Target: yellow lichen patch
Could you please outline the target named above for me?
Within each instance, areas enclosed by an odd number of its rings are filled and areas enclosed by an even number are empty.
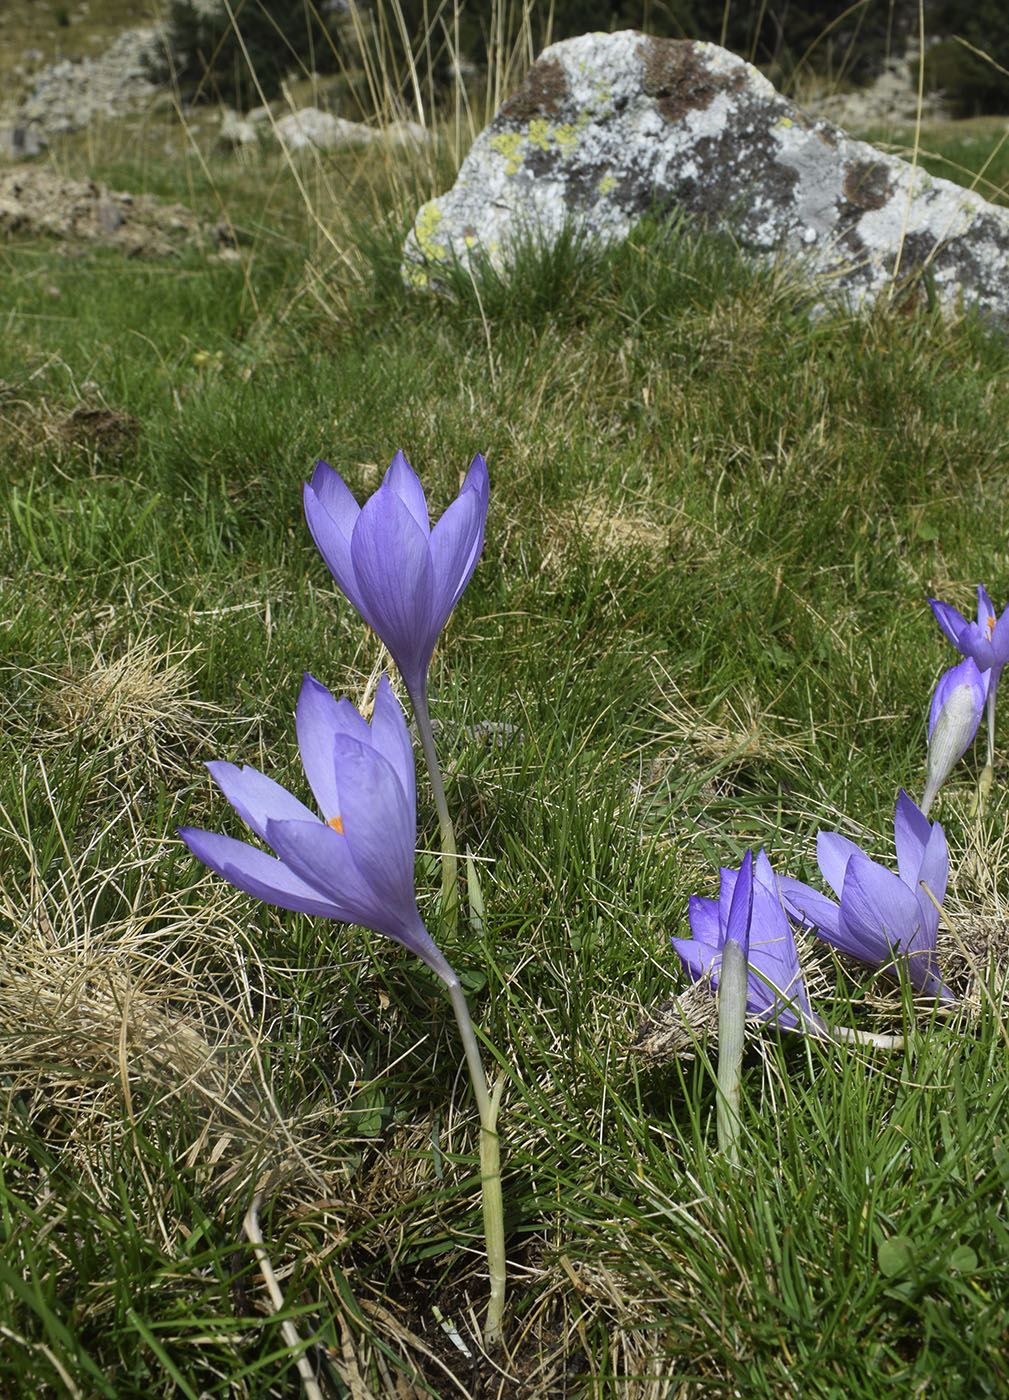
[[[448,248],[442,243],[435,240],[435,234],[443,219],[442,211],[432,202],[421,208],[417,216],[414,231],[417,242],[424,256],[433,260],[445,260],[448,255]]]
[[[523,134],[516,132],[501,132],[492,137],[490,141],[491,148],[506,159],[506,174],[510,176],[516,174],[522,165],[522,147],[524,139]]]
[[[565,123],[554,128],[553,136],[559,147],[565,151],[569,151],[577,144],[579,133],[578,127],[573,124]]]
[[[431,280],[426,270],[416,264],[406,263],[403,268],[404,276],[412,287],[419,290],[427,289]]]
[[[544,151],[549,151],[551,143],[552,135],[549,124],[545,119],[540,118],[529,121],[528,137],[530,144]]]
[[[616,187],[618,182],[615,177],[608,175],[600,179],[597,189],[600,196],[606,196]]]

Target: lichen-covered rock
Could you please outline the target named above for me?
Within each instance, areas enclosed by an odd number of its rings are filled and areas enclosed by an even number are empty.
[[[783,96],[752,66],[713,44],[653,38],[627,31],[584,35],[546,48],[519,90],[505,102],[471,149],[450,192],[421,207],[404,249],[404,275],[415,288],[428,287],[440,266],[480,251],[499,266],[507,264],[510,244],[529,232],[550,239],[569,223],[608,242],[625,236],[634,222],[650,212],[685,212],[706,225],[730,228],[741,246],[762,254],[800,258],[820,302],[836,297],[857,306],[892,288],[922,287],[948,308],[972,303],[998,320],[1009,320],[1009,211],[852,138],[826,120],[814,120]]]

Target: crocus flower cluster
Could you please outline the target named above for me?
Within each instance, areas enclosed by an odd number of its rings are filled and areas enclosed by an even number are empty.
[[[500,1340],[505,1292],[505,1258],[497,1119],[500,1091],[489,1092],[461,982],[421,922],[415,891],[416,809],[414,757],[405,719],[386,676],[379,682],[370,725],[347,699],[336,700],[327,688],[306,673],[297,705],[296,726],[303,771],[320,810],[318,814],[257,769],[219,761],[208,764],[213,779],[247,826],[271,850],[216,832],[186,827],[179,832],[192,853],[225,879],[253,897],[289,910],[363,926],[386,936],[420,957],[445,983],[456,1015],[481,1124],[480,1163],[491,1294],[484,1334],[488,1344]],[[341,589],[390,650],[410,693],[439,808],[453,893],[455,883],[454,838],[434,753],[427,703],[427,672],[438,636],[472,575],[482,547],[488,500],[488,479],[483,457],[475,457],[459,495],[431,530],[423,487],[401,452],[397,454],[379,490],[360,508],[337,473],[321,462],[305,492],[306,513],[313,536]]]
[[[318,548],[340,588],[390,652],[406,684],[429,774],[440,825],[442,847],[443,915],[449,928],[455,923],[458,902],[455,836],[436,753],[428,701],[428,673],[436,642],[471,577],[482,549],[489,496],[489,481],[485,461],[479,453],[473,459],[459,493],[432,530],[424,489],[401,450],[396,454],[378,490],[360,508],[340,474],[321,461],[304,489],[305,517]]]
[[[894,822],[897,873],[871,859],[855,843],[835,830],[818,832],[817,855],[820,872],[834,899],[795,879],[774,877],[762,851],[752,873],[749,855],[739,873],[722,869],[719,900],[690,898],[691,939],[671,939],[689,975],[696,980],[706,975],[717,985],[721,953],[728,938],[745,944],[748,964],[747,1009],[750,1015],[788,1030],[815,1028],[803,986],[791,934],[782,934],[790,919],[835,949],[898,980],[905,978],[916,993],[949,1004],[957,1000],[942,978],[936,952],[940,911],[948,880],[948,854],[943,827],[928,820],[928,812],[943,782],[973,741],[986,705],[989,731],[988,760],[981,784],[982,795],[991,781],[995,695],[1002,670],[1009,660],[1009,607],[998,617],[986,589],[979,585],[977,621],[970,621],[945,602],[929,600],[938,625],[965,658],[941,677],[930,703],[925,791],[920,809],[902,789],[897,798]],[[734,892],[745,884],[748,900],[737,903]],[[771,991],[791,988],[787,1001]]]

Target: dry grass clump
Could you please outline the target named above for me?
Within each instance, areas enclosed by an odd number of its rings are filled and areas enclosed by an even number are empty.
[[[86,850],[71,849],[52,802],[52,830],[42,833],[30,817],[27,795],[22,813],[0,806],[0,841],[14,855],[0,871],[0,1016],[8,1034],[4,1104],[53,1118],[74,1159],[86,1164],[89,1145],[144,1106],[166,1112],[173,1101],[185,1101],[198,1128],[185,1156],[208,1167],[217,1187],[243,1187],[255,1162],[290,1175],[319,1175],[308,1159],[316,1148],[303,1149],[280,1114],[262,1057],[272,1002],[269,975],[238,923],[243,898],[214,880],[202,883],[197,899],[192,889],[164,890],[156,875],[165,850],[139,851],[141,840],[127,805]],[[44,867],[37,853],[46,847],[53,855]],[[102,859],[112,844],[120,854]]]
[[[599,488],[562,509],[547,511],[543,536],[541,567],[546,572],[566,569],[575,557],[587,548],[593,558],[601,562],[618,558],[632,551],[644,556],[657,565],[672,546],[677,531],[674,527],[660,525],[645,513],[614,502]]]
[[[221,712],[218,708],[194,697],[191,675],[186,663],[193,651],[176,649],[153,638],[129,638],[123,648],[114,652],[101,640],[90,647],[90,656],[84,664],[70,664],[57,675],[44,676],[43,704],[52,721],[44,737],[58,747],[82,742],[89,747],[98,746],[128,769],[163,776],[192,777],[192,753],[206,742],[210,717]]]
[[[715,765],[720,770],[738,770],[752,763],[798,761],[810,750],[813,740],[807,732],[798,732],[798,723],[776,716],[769,707],[761,705],[755,693],[748,691],[727,695],[714,706],[699,707],[687,698],[668,674],[662,673],[660,695],[652,709],[666,745],[651,761],[645,775],[645,786],[653,787],[660,784],[673,767],[688,757],[693,761]]]

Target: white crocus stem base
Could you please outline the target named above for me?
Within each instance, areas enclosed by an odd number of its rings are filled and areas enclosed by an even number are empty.
[[[892,1035],[867,1031],[845,1026],[837,1026],[830,1029],[829,1038],[839,1043],[869,1048],[898,1051],[904,1049],[907,1039],[902,1035]]]
[[[501,1341],[506,1285],[506,1263],[499,1141],[496,1128],[504,1077],[499,1078],[492,1093],[488,1088],[480,1057],[478,1043],[466,1000],[459,981],[455,979],[447,985],[462,1040],[480,1119],[480,1165],[483,1215],[490,1286],[490,1296],[484,1331],[484,1346],[492,1347]]]
[[[445,931],[453,935],[457,925],[459,904],[456,841],[454,828],[448,807],[443,780],[437,758],[425,684],[419,693],[410,692],[411,703],[431,784],[440,827],[442,875],[442,914]]]

